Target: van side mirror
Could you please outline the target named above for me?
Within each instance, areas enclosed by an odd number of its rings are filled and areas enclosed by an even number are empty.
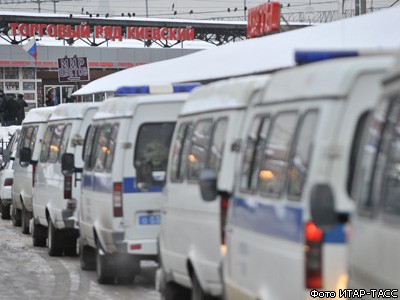
[[[63,175],[69,175],[73,174],[75,170],[74,161],[74,154],[68,153],[63,153],[61,159],[61,168]]]
[[[4,163],[8,163],[11,159],[10,155],[10,151],[7,149],[3,149],[2,152],[3,161]]]
[[[20,162],[19,162],[22,167],[28,167],[31,162],[32,155],[32,151],[31,149],[27,147],[22,147],[24,148],[20,149]]]
[[[334,205],[334,198],[333,193],[331,187],[325,184],[318,184],[314,185],[311,191],[310,207],[311,213],[311,217],[316,226],[320,227],[324,229],[332,227],[337,223],[337,216]]]
[[[214,170],[209,169],[205,169],[200,172],[199,182],[200,188],[200,189],[203,200],[209,202],[209,201],[213,201],[217,198],[218,194],[217,185],[217,176]]]

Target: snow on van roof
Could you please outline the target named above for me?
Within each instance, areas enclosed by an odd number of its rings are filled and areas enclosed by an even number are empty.
[[[223,109],[235,109],[247,106],[253,95],[265,86],[270,76],[268,75],[260,75],[258,76],[249,76],[247,77],[230,79],[209,84],[196,88],[188,98],[183,107],[180,114],[184,115],[209,111],[213,111]]]
[[[295,65],[294,54],[295,50],[367,50],[400,49],[400,36],[395,28],[400,28],[400,5],[394,7],[364,15],[316,26],[304,28],[267,36],[228,44],[176,58],[135,67],[114,73],[91,82],[72,95],[80,95],[111,91],[115,91],[118,87],[126,85],[142,85],[185,82],[224,78],[266,72],[288,67]]]
[[[69,103],[61,104],[57,106],[52,114],[49,119],[49,121],[59,120],[64,119],[83,119],[84,115],[88,109],[93,108],[97,108],[101,105],[100,104],[99,102],[92,102],[88,103]]]
[[[152,104],[158,103],[163,104],[181,102],[185,101],[188,97],[188,93],[176,93],[174,94],[152,95],[132,95],[128,96],[120,97],[109,98],[102,102],[98,110],[95,114],[93,118],[95,120],[99,119],[118,118],[122,118],[131,117],[134,113],[136,109],[139,105]]]
[[[22,125],[29,123],[40,123],[47,122],[50,115],[54,112],[55,108],[54,106],[50,107],[46,107],[34,108],[29,111],[26,115],[25,119],[23,120]]]
[[[337,59],[315,63],[281,71],[272,75],[269,86],[261,101],[262,103],[280,101],[299,99],[312,99],[324,97],[335,98],[339,98],[345,96],[350,90],[356,77],[371,70],[379,70],[384,71],[391,67],[395,61],[395,55],[380,55],[378,56],[352,57],[349,58]]]

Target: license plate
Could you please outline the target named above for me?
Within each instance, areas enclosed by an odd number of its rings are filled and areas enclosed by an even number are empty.
[[[140,215],[139,218],[139,225],[159,225],[160,223],[160,219],[161,219],[160,215]]]

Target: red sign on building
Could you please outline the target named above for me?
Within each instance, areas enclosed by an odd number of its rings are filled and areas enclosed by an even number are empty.
[[[252,38],[265,35],[272,32],[279,30],[280,26],[280,2],[269,2],[250,9],[248,11],[248,16],[247,37]]]

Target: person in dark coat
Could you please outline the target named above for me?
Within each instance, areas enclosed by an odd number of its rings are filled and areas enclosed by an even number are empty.
[[[28,105],[24,98],[23,94],[18,94],[18,97],[16,101],[17,101],[20,107],[18,113],[18,125],[21,125],[22,122],[25,117],[25,107],[29,106]]]
[[[3,90],[0,90],[0,119],[1,125],[5,125],[4,120],[4,106],[3,108],[5,99],[6,96]]]
[[[5,101],[3,103],[4,118],[5,124],[6,126],[17,125],[18,121],[18,114],[20,107],[19,103],[15,100],[15,96],[11,94],[7,94],[6,97]]]

